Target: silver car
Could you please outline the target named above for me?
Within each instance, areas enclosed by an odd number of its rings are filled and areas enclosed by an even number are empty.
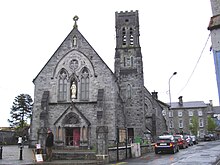
[[[190,136],[192,140],[193,144],[198,144],[198,138],[196,136],[192,135],[193,136]]]

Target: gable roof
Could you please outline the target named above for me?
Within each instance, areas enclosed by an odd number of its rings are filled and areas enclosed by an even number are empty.
[[[116,78],[115,74],[113,72],[109,67],[98,54],[95,50],[89,43],[85,38],[80,32],[77,27],[78,26],[74,26],[74,27],[67,36],[64,40],[56,50],[51,57],[44,66],[41,70],[33,80],[33,84],[34,82],[40,74],[45,67],[46,67],[53,57],[57,54],[58,50],[60,50],[63,45],[67,42],[69,42],[68,40],[72,34],[77,34],[77,32],[80,36],[89,46],[95,53],[98,57],[109,70],[115,78]],[[78,48],[73,49],[75,48],[67,50],[66,49],[66,53],[62,53],[65,54],[70,51],[75,50],[79,51],[80,52],[82,51]]]
[[[171,105],[171,109],[182,109],[186,108],[184,109],[191,108],[204,108],[208,106],[202,101],[192,101],[188,102],[183,102],[182,106],[181,104],[178,103],[180,102],[172,102]]]
[[[59,117],[54,123],[55,126],[57,122],[58,123],[63,117],[64,116],[68,113],[68,111],[74,107],[74,108],[76,111],[80,116],[81,117],[83,118],[88,125],[89,127],[91,125],[90,121],[86,118],[82,112],[72,103]]]

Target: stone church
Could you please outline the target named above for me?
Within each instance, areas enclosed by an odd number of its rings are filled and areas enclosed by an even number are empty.
[[[115,12],[116,42],[114,72],[110,69],[86,39],[80,32],[77,23],[78,17],[74,16],[75,23],[71,31],[64,40],[33,81],[35,86],[34,95],[34,102],[30,133],[30,145],[33,146],[37,143],[44,145],[47,129],[52,129],[56,143],[61,143],[66,147],[70,146],[75,147],[85,146],[89,148],[94,147],[101,143],[107,146],[118,142],[133,141],[138,137],[144,139],[146,135],[150,133],[154,138],[167,130],[167,125],[163,113],[162,113],[168,105],[158,100],[157,96],[157,92],[150,93],[144,85],[143,63],[141,49],[139,39],[139,16],[138,11],[129,11],[124,12]]]

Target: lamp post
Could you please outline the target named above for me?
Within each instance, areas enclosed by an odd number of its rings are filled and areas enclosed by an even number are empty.
[[[170,85],[170,81],[173,76],[177,74],[177,72],[174,72],[170,78],[169,79],[169,93],[170,105],[171,107],[171,94]]]

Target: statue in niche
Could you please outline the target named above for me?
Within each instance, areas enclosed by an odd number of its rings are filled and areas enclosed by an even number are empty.
[[[75,81],[73,81],[71,87],[71,97],[72,99],[76,99],[76,96],[77,90]]]

